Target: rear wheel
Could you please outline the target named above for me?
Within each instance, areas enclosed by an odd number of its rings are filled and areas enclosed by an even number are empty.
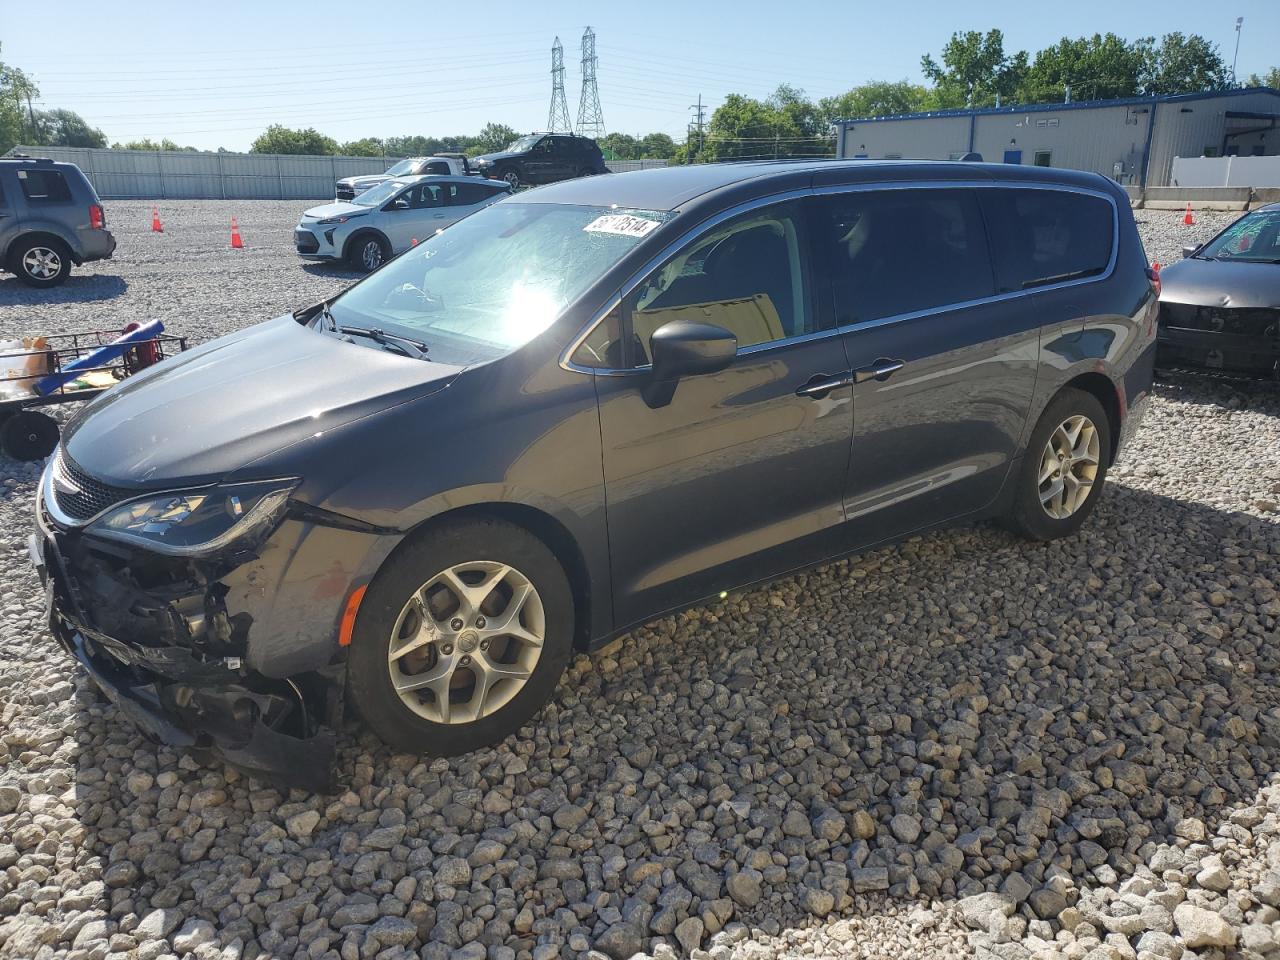
[[[360,606],[348,663],[349,700],[379,737],[398,750],[441,756],[453,755],[492,745],[516,732],[550,698],[571,654],[575,611],[568,581],[553,553],[540,541],[517,526],[489,517],[446,522],[406,547],[376,576]]]
[[[370,272],[377,269],[390,258],[390,248],[388,243],[378,235],[365,233],[356,237],[350,243],[347,260],[353,268]]]
[[[54,419],[37,411],[25,410],[7,417],[0,428],[0,447],[6,455],[17,461],[30,462],[45,458],[56,448],[59,437],[59,427]]]
[[[1091,394],[1071,387],[1063,390],[1050,402],[1033,431],[1024,455],[1012,508],[1006,520],[1011,529],[1032,540],[1045,541],[1070,535],[1080,528],[1096,505],[1106,479],[1111,447],[1111,426],[1102,404]]]
[[[46,236],[32,239],[18,241],[11,263],[11,268],[24,283],[36,287],[51,287],[62,283],[69,275],[72,264],[69,249],[60,241]]]

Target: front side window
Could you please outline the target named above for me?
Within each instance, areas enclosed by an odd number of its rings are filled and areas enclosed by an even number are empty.
[[[1114,235],[1114,208],[1103,198],[1071,191],[1042,189],[1000,188],[981,191],[983,207],[987,217],[994,250],[998,292],[1010,292],[1103,274],[1110,262]]]
[[[423,183],[413,186],[406,194],[411,208],[418,209],[437,207],[444,205],[445,201],[445,189],[441,184]]]
[[[368,189],[355,197],[350,202],[357,205],[373,207],[378,206],[395,197],[403,190],[405,185],[403,181],[393,180],[384,182]]]
[[[624,304],[634,338],[633,367],[650,364],[649,340],[656,329],[672,321],[695,321],[717,325],[735,334],[741,348],[815,332],[815,323],[805,266],[805,249],[799,205],[792,201],[738,218],[698,236],[629,294]]]
[[[549,327],[567,306],[584,293],[610,268],[671,217],[670,213],[578,205],[499,203],[482,208],[445,231],[433,235],[341,295],[330,306],[340,326],[378,327],[427,342],[432,357],[452,364],[491,360],[523,345]]]
[[[36,169],[21,169],[16,172],[20,186],[27,200],[36,203],[45,203],[68,202],[72,200],[69,188],[63,175],[59,171]]]
[[[528,135],[511,142],[506,148],[506,152],[521,152],[530,150],[538,143],[540,138],[535,135]]]
[[[981,214],[972,191],[953,189],[885,189],[819,197],[820,243],[828,253],[838,322],[842,326],[943,307],[993,295],[993,284],[989,253]]]
[[[1280,211],[1261,210],[1250,213],[1233,224],[1206,245],[1197,255],[1201,257],[1235,261],[1276,262],[1280,259]]]
[[[394,165],[385,172],[392,177],[412,175],[416,161],[410,158],[399,162]]]

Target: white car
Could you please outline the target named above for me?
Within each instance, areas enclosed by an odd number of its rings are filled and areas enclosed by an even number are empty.
[[[347,177],[337,180],[335,186],[335,199],[340,201],[352,199],[366,190],[392,179],[424,175],[480,176],[478,172],[473,170],[465,157],[432,156],[409,158],[400,161],[381,174],[370,174]]]
[[[513,192],[508,183],[471,177],[451,177],[427,175],[387,181],[360,194],[350,201],[337,201],[304,211],[294,235],[297,252],[303,259],[318,261],[346,261],[356,268],[368,271],[376,269],[393,256],[477,210]]]

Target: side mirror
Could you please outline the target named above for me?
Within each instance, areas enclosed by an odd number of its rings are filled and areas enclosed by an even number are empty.
[[[1193,257],[1200,247],[1193,245],[1181,247],[1181,252],[1183,259]]]
[[[715,373],[727,368],[736,356],[737,338],[733,333],[717,325],[687,321],[672,321],[658,328],[650,337],[652,371],[643,393],[646,403],[651,407],[665,406],[670,403],[679,380],[686,377]]]
[[[389,211],[404,210],[409,209],[409,201],[403,197],[398,197],[391,201],[385,209]]]

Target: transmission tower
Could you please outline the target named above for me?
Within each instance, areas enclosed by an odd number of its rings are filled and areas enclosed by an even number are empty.
[[[598,59],[595,52],[595,34],[588,25],[583,35],[581,49],[582,89],[580,98],[577,122],[577,134],[599,139],[605,135],[605,129],[597,82],[597,67]]]
[[[565,72],[562,42],[556,37],[552,47],[552,90],[547,129],[551,132],[572,132],[572,124],[567,104],[564,84]]]

